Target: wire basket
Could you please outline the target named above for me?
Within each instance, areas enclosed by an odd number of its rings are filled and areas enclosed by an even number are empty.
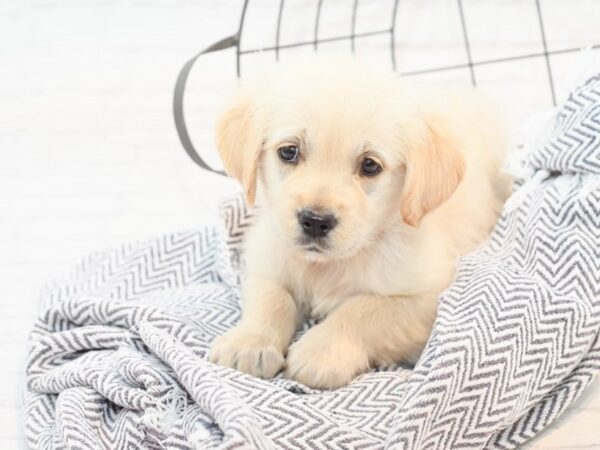
[[[469,22],[468,8],[476,8],[477,1],[457,0],[454,5],[459,26],[464,54],[462,62],[445,64],[415,69],[403,69],[398,60],[398,55],[403,49],[399,44],[400,31],[398,26],[401,4],[400,0],[379,0],[375,2],[348,0],[350,11],[346,23],[338,24],[334,27],[325,27],[323,23],[324,4],[332,0],[313,0],[303,3],[303,14],[294,14],[294,23],[300,22],[305,26],[304,38],[285,42],[282,38],[287,10],[292,2],[284,0],[268,2],[275,9],[275,23],[269,24],[274,32],[272,44],[254,46],[250,42],[247,21],[248,13],[257,1],[244,0],[237,31],[219,40],[190,59],[182,68],[175,87],[173,106],[176,128],[183,147],[194,162],[204,169],[219,174],[225,173],[208,165],[194,148],[185,122],[183,105],[186,83],[191,70],[201,56],[229,49],[234,50],[236,76],[240,77],[245,73],[246,59],[255,54],[270,54],[277,62],[285,52],[295,49],[309,49],[313,51],[321,51],[328,45],[333,43],[345,45],[348,52],[357,53],[362,40],[376,38],[380,40],[380,50],[386,55],[391,68],[404,76],[414,76],[463,70],[468,70],[470,85],[478,86],[478,72],[482,67],[538,59],[544,62],[548,99],[550,104],[556,105],[557,99],[555,80],[551,58],[555,56],[577,52],[581,47],[549,49],[542,0],[521,1],[523,5],[533,9],[532,20],[527,26],[539,39],[539,51],[516,51],[508,55],[475,57],[472,50],[472,26]],[[382,26],[362,29],[358,26],[361,12],[367,4],[378,16],[377,23]],[[588,45],[599,49],[600,45]]]

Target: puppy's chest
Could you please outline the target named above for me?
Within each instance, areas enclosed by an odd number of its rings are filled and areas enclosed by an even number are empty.
[[[296,303],[303,311],[306,315],[317,318],[324,317],[348,298],[365,291],[359,279],[352,282],[348,279],[348,275],[336,270],[328,270],[321,267],[317,268],[308,267],[301,270],[297,270],[289,275],[289,289]]]
[[[403,264],[401,260],[390,258],[372,258],[368,260],[355,261],[355,264],[318,264],[294,265],[287,274],[287,287],[297,304],[305,314],[318,318],[325,317],[334,309],[352,297],[362,295],[395,296],[410,295],[424,291],[436,284],[422,275],[422,271],[417,270],[411,265]]]

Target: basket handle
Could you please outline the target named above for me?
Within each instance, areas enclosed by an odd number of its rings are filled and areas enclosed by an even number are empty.
[[[238,46],[239,42],[239,34],[235,34],[216,42],[191,58],[181,69],[178,76],[174,91],[173,106],[173,112],[176,129],[180,140],[186,152],[194,162],[204,169],[220,175],[226,176],[226,172],[214,169],[207,164],[200,156],[192,144],[186,125],[183,108],[183,100],[185,92],[186,84],[190,71],[200,56],[216,51]]]

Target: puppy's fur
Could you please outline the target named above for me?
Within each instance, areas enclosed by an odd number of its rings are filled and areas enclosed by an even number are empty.
[[[271,74],[242,86],[217,124],[218,147],[228,173],[240,181],[250,204],[258,203],[257,216],[245,243],[247,270],[243,293],[243,317],[237,326],[213,342],[211,361],[268,379],[285,366],[286,375],[312,387],[337,388],[371,367],[403,361],[415,361],[427,340],[436,315],[436,299],[453,279],[456,260],[487,237],[509,190],[509,182],[500,172],[506,143],[493,108],[473,90],[420,90],[392,73],[375,71],[354,60],[318,61],[275,69]],[[323,239],[307,240],[297,213],[307,210],[335,217],[336,225]],[[323,320],[288,348],[299,324],[309,314]],[[290,145],[299,148],[299,159],[292,165],[281,160],[277,148]],[[384,168],[377,176],[365,176],[360,169],[365,158],[370,158]]]

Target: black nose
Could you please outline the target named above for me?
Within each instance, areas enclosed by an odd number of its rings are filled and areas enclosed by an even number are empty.
[[[337,222],[334,216],[330,214],[318,214],[309,210],[303,210],[298,215],[298,221],[302,228],[304,234],[311,238],[323,238],[336,226]]]

